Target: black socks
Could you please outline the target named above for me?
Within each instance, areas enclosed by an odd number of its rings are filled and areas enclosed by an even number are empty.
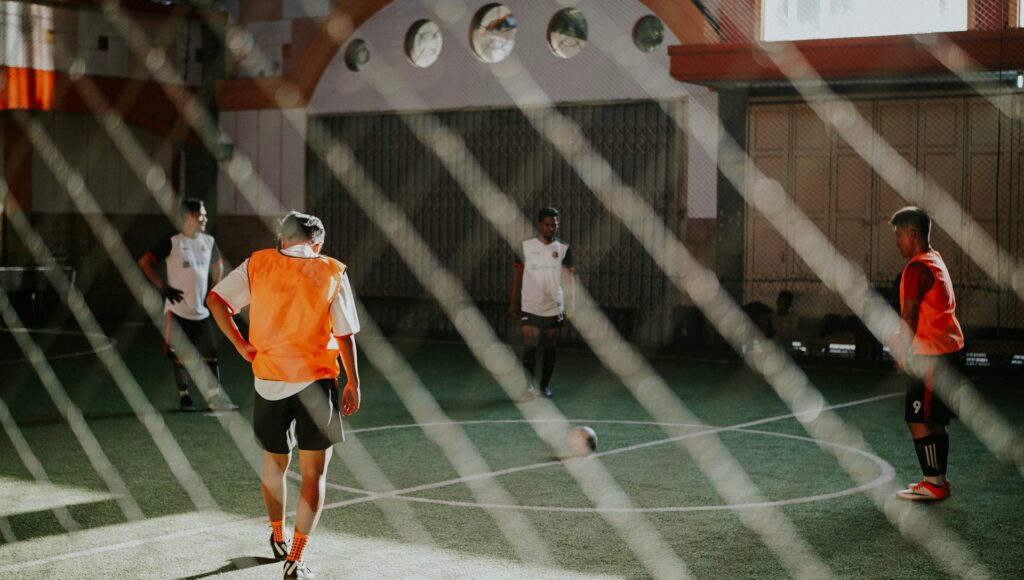
[[[945,476],[946,472],[949,448],[949,435],[944,433],[913,440],[923,475],[927,477]]]
[[[184,366],[177,362],[173,362],[173,372],[176,384],[180,395],[188,394],[189,387],[193,384],[187,371]],[[208,361],[207,364],[211,372],[219,384],[220,381],[219,364],[215,361]]]
[[[545,347],[543,354],[542,374],[540,384],[541,388],[545,388],[548,387],[555,366],[556,354],[556,347]]]
[[[532,379],[535,375],[536,370],[537,346],[526,346],[523,351],[522,360],[523,365],[528,374]]]
[[[190,381],[189,380],[189,376],[184,366],[176,362],[173,365],[173,373],[178,390],[180,395],[184,396],[188,393]]]

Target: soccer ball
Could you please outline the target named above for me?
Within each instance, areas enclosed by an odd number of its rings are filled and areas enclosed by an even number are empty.
[[[570,430],[567,437],[567,446],[572,455],[579,457],[584,457],[589,455],[596,450],[598,439],[594,430],[586,426],[577,426]]]

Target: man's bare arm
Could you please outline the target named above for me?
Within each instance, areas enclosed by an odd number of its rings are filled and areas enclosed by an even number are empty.
[[[522,268],[514,267],[514,275],[510,290],[510,295],[508,309],[508,314],[510,318],[514,318],[517,312],[518,295],[521,285],[523,277],[523,273]]]
[[[569,267],[562,269],[562,277],[565,306],[565,315],[566,319],[571,319],[574,314],[575,308],[575,268]]]
[[[147,253],[138,260],[138,264],[140,268],[153,285],[159,290],[161,295],[166,299],[175,304],[183,300],[183,292],[179,289],[172,287],[160,277],[155,268],[157,261],[152,254]]]
[[[897,361],[901,368],[906,368],[907,363],[906,356],[912,346],[918,322],[920,305],[920,301],[915,299],[905,299],[901,306],[901,317],[902,321],[897,348],[898,352],[894,353]]]
[[[339,345],[341,363],[346,375],[346,381],[341,398],[341,409],[343,415],[348,416],[358,411],[361,401],[361,397],[357,358],[357,349],[354,334],[343,337],[336,337]]]
[[[151,253],[145,253],[137,262],[140,268],[153,285],[158,289],[162,289],[164,287],[165,283],[156,270],[157,261]]]
[[[233,315],[229,306],[218,294],[211,293],[206,301],[217,325],[221,331],[232,343],[241,356],[250,363],[254,360],[256,353],[255,347],[244,338],[233,319]]]

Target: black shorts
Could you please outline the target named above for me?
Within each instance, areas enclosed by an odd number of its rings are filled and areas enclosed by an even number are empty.
[[[299,450],[317,451],[327,449],[345,440],[339,403],[338,379],[321,379],[310,384],[298,393],[279,400],[268,400],[256,393],[254,397],[253,425],[256,438],[263,449],[271,453],[286,454],[298,445]]]
[[[947,372],[959,372],[963,359],[963,350],[943,355],[926,356],[922,357],[926,360],[928,370],[925,381],[913,376],[907,380],[905,406],[905,421],[909,423],[928,423],[948,425],[951,419],[957,418],[955,414],[933,391],[937,373],[942,372],[937,367],[935,359],[943,359],[948,367]]]
[[[185,339],[192,343],[206,362],[217,362],[217,354],[213,331],[213,325],[210,317],[200,320],[192,320],[180,317],[168,311],[166,315],[166,321],[164,336],[164,355],[180,365],[180,360],[172,345],[177,341],[171,339],[177,337],[178,331],[172,321],[176,322]]]
[[[560,328],[564,321],[564,315],[561,314],[553,316],[540,316],[523,311],[521,319],[521,325],[534,327],[540,330],[548,330]]]

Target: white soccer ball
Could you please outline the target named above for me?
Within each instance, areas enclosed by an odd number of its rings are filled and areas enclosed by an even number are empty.
[[[567,446],[572,455],[579,457],[585,457],[596,451],[598,439],[594,430],[586,426],[577,426],[570,430],[567,437]]]

